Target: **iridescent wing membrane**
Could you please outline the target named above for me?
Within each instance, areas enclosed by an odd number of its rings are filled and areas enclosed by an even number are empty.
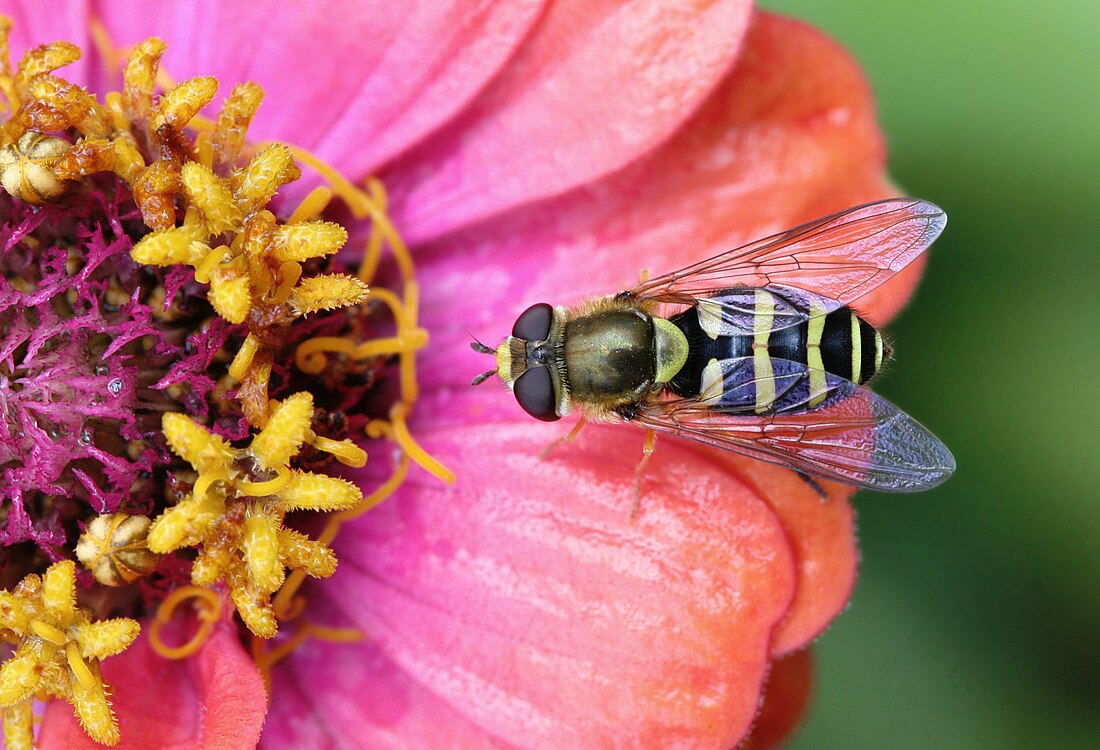
[[[944,444],[906,413],[868,389],[826,372],[823,404],[809,408],[813,387],[806,364],[772,359],[772,374],[765,378],[755,377],[751,356],[718,362],[722,375],[697,397],[643,404],[633,421],[651,429],[670,433],[833,480],[880,491],[913,492],[929,489],[945,481],[955,470],[955,461]],[[777,410],[766,416],[752,416],[757,387],[774,391]]]
[[[881,491],[908,492],[924,490],[942,483],[956,468],[947,447],[911,417],[866,388],[827,373],[824,379],[825,398],[810,399],[822,392],[821,377],[811,378],[807,365],[772,358],[772,372],[762,377],[755,372],[751,356],[717,362],[719,372],[697,397],[642,403],[632,421],[651,429],[677,435],[829,479]],[[640,299],[699,306],[730,333],[752,333],[752,309],[745,294],[720,292],[735,287],[767,287],[798,303],[779,305],[776,325],[783,327],[808,319],[811,299],[818,301],[816,315],[847,305],[881,284],[922,254],[946,226],[946,214],[930,203],[908,199],[893,199],[852,208],[730,251],[669,274],[646,281],[623,294]],[[757,387],[776,392],[772,413],[753,415]]]
[[[890,199],[851,208],[751,243],[665,275],[648,280],[624,293],[628,296],[665,302],[690,304],[714,291],[734,286],[784,285],[815,292],[844,306],[880,285],[923,253],[943,230],[947,219],[943,211],[931,203],[910,199]]]

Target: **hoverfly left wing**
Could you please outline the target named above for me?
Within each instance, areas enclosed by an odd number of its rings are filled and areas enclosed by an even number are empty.
[[[887,492],[917,492],[939,485],[954,472],[954,458],[940,440],[897,407],[863,387],[824,372],[814,372],[801,363],[770,359],[773,372],[754,376],[752,356],[719,362],[717,374],[697,397],[642,404],[632,422],[654,430],[675,435],[849,485]],[[752,413],[762,391],[775,413],[757,416]]]
[[[847,209],[729,251],[668,274],[645,281],[624,293],[632,297],[671,303],[692,304],[698,297],[735,286],[783,285],[812,291],[843,304],[848,304],[883,283],[923,253],[941,233],[946,223],[946,214],[930,202],[898,197]]]

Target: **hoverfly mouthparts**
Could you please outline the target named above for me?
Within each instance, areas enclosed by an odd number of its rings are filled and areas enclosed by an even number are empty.
[[[920,424],[866,387],[891,355],[882,335],[851,305],[917,259],[943,231],[947,215],[929,202],[900,198],[853,207],[649,280],[631,289],[572,308],[535,304],[518,316],[511,334],[496,350],[475,341],[473,350],[497,355],[497,367],[474,378],[475,385],[496,374],[512,388],[521,407],[536,418],[550,422],[567,414],[574,403],[593,421],[630,421],[652,432],[666,432],[835,481],[887,492],[914,492],[937,486],[953,473],[956,463],[946,446]],[[662,305],[675,306],[669,315],[657,314]]]

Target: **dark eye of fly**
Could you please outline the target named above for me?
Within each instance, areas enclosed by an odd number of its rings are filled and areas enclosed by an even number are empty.
[[[539,303],[530,307],[519,316],[512,329],[512,336],[518,338],[530,341],[545,341],[549,336],[553,315],[553,307],[546,303]]]
[[[544,421],[554,421],[560,418],[555,409],[556,403],[550,372],[546,367],[538,366],[524,372],[514,383],[514,394],[520,406],[529,414],[537,419]]]

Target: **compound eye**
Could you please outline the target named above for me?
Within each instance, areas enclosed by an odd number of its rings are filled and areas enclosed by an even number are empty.
[[[555,421],[560,418],[556,411],[556,401],[550,373],[548,367],[538,366],[524,372],[514,383],[514,394],[519,404],[528,414],[542,421]]]
[[[530,307],[519,316],[512,329],[512,336],[529,341],[544,341],[549,337],[553,316],[553,309],[551,305],[546,303],[539,303]]]

